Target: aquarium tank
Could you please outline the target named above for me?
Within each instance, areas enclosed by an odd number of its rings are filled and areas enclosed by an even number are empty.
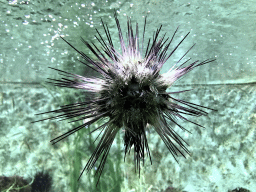
[[[5,1],[1,0],[0,89],[0,191],[49,192],[253,192],[256,188],[256,109],[255,104],[256,96],[256,43],[256,10],[254,1],[236,1],[138,0],[105,0],[85,1],[63,0],[59,1],[47,0],[13,0]]]

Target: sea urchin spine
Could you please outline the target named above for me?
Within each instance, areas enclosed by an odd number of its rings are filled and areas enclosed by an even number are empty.
[[[94,60],[86,54],[78,50],[71,44],[61,37],[65,42],[81,55],[84,60],[80,60],[81,63],[99,73],[101,77],[86,77],[56,69],[64,78],[58,79],[50,79],[50,83],[56,86],[82,89],[92,94],[92,97],[86,101],[63,106],[58,110],[51,111],[49,112],[60,114],[46,119],[57,119],[55,118],[67,119],[78,117],[75,121],[80,120],[84,120],[81,125],[50,141],[54,144],[81,129],[96,122],[101,119],[107,119],[104,123],[94,130],[101,130],[101,138],[96,148],[79,177],[80,178],[85,169],[88,171],[92,169],[99,158],[102,156],[96,174],[100,177],[109,152],[110,148],[117,133],[120,129],[124,130],[124,137],[125,156],[134,147],[135,170],[140,170],[140,159],[144,164],[145,151],[149,156],[151,160],[146,134],[146,129],[153,128],[159,135],[175,159],[178,154],[184,155],[190,151],[186,148],[187,143],[174,131],[170,123],[175,124],[183,130],[188,131],[183,127],[177,123],[177,119],[181,119],[202,127],[202,126],[189,120],[186,116],[199,116],[209,114],[203,109],[211,109],[209,108],[178,99],[173,97],[174,94],[183,92],[188,90],[176,92],[167,92],[167,88],[173,85],[178,79],[197,67],[216,60],[211,58],[201,62],[197,61],[187,64],[190,59],[180,64],[181,61],[193,47],[193,45],[168,72],[160,75],[160,71],[163,65],[173,54],[190,33],[187,33],[171,52],[167,53],[176,33],[178,29],[178,27],[171,38],[159,37],[162,25],[153,33],[152,43],[150,38],[144,51],[143,46],[146,24],[146,17],[145,21],[141,46],[139,46],[139,31],[137,23],[134,33],[129,17],[127,20],[127,42],[125,43],[117,15],[114,13],[116,23],[122,52],[120,54],[114,47],[108,26],[102,20],[102,25],[108,41],[104,40],[102,36],[96,28],[96,39],[101,44],[101,49],[93,43],[90,43],[81,38],[82,41],[97,58],[99,60]]]

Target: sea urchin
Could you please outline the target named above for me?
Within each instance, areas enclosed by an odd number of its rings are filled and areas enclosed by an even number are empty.
[[[101,156],[101,160],[95,175],[100,177],[110,149],[114,139],[117,133],[120,129],[124,129],[124,138],[125,156],[134,147],[134,153],[135,169],[140,170],[140,160],[144,163],[145,151],[149,156],[151,160],[146,134],[146,128],[154,129],[159,135],[175,159],[178,154],[184,155],[190,151],[186,148],[187,143],[173,130],[173,123],[183,130],[188,131],[178,123],[176,119],[180,119],[202,126],[189,120],[186,116],[199,116],[209,114],[203,108],[212,110],[209,108],[178,99],[173,97],[174,94],[183,92],[188,90],[184,90],[177,92],[167,92],[167,88],[171,86],[180,78],[196,67],[206,64],[216,59],[210,59],[200,62],[198,60],[188,64],[189,59],[180,64],[182,60],[192,48],[194,45],[176,62],[168,72],[160,75],[160,71],[163,65],[173,54],[190,33],[187,33],[175,47],[169,53],[168,51],[171,44],[178,29],[178,27],[170,39],[163,36],[159,37],[162,25],[153,33],[153,38],[148,40],[145,50],[143,45],[146,25],[146,17],[141,41],[140,43],[138,24],[136,24],[136,30],[133,30],[130,18],[127,19],[127,42],[125,43],[117,15],[114,12],[114,16],[118,31],[121,48],[121,53],[114,47],[108,26],[101,20],[102,24],[107,40],[104,40],[100,32],[96,29],[97,34],[95,37],[102,47],[100,48],[93,43],[90,43],[81,38],[82,41],[98,59],[94,60],[86,54],[78,50],[71,44],[63,38],[62,39],[78,53],[84,58],[80,62],[90,68],[99,73],[101,77],[86,77],[56,69],[64,77],[60,79],[50,79],[50,83],[56,86],[80,89],[90,93],[92,97],[83,102],[76,103],[63,106],[59,110],[49,111],[58,115],[46,119],[54,119],[58,118],[65,119],[79,117],[78,120],[84,120],[81,125],[50,141],[54,144],[81,129],[96,122],[101,119],[106,118],[106,121],[93,131],[101,129],[102,136],[96,148],[79,177],[80,178],[85,169],[90,170],[94,167],[97,161]]]

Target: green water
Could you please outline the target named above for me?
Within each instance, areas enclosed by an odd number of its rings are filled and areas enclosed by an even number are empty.
[[[46,170],[53,178],[53,192],[97,191],[162,192],[176,191],[197,192],[228,192],[240,187],[255,192],[256,155],[255,132],[256,117],[255,108],[255,53],[256,45],[255,26],[256,10],[254,1],[181,1],[175,0],[109,1],[8,1],[1,0],[1,17],[0,73],[0,176],[9,176],[17,175],[31,181],[36,172]],[[89,135],[87,134],[98,126],[95,124],[78,132],[52,146],[50,140],[79,125],[82,122],[70,123],[66,121],[45,121],[32,124],[32,122],[49,116],[38,116],[34,114],[57,109],[62,105],[75,102],[84,97],[84,93],[75,90],[55,88],[44,83],[47,78],[59,78],[59,74],[47,67],[52,67],[83,75],[96,75],[76,60],[79,55],[57,36],[62,35],[80,50],[88,51],[80,40],[80,36],[87,40],[95,42],[95,28],[104,33],[100,20],[101,18],[108,24],[114,45],[118,47],[118,35],[113,15],[114,8],[117,10],[122,29],[125,37],[127,16],[131,16],[132,23],[138,22],[141,32],[143,28],[144,17],[147,16],[147,25],[145,39],[151,38],[155,30],[162,24],[162,34],[171,37],[178,25],[179,30],[174,40],[173,47],[190,30],[189,36],[163,67],[163,72],[168,70],[195,43],[197,44],[188,55],[193,61],[216,57],[216,61],[196,69],[177,82],[172,90],[184,90],[193,88],[192,91],[179,94],[177,98],[219,110],[211,113],[206,117],[190,117],[194,122],[202,124],[205,129],[186,122],[179,121],[191,134],[175,129],[189,144],[191,155],[186,158],[178,157],[179,165],[174,159],[153,128],[147,134],[153,164],[151,165],[148,156],[139,176],[135,171],[132,151],[124,163],[124,150],[121,130],[116,138],[111,149],[98,187],[95,186],[97,181],[94,177],[95,170],[83,176],[77,181],[80,174],[94,150],[97,143],[93,143],[99,132]]]

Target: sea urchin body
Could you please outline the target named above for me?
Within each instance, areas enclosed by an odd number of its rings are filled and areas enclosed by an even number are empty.
[[[142,35],[141,48],[139,42],[139,31],[137,23],[135,31],[133,30],[130,19],[127,20],[127,42],[125,43],[117,15],[115,14],[115,19],[118,31],[121,48],[121,53],[117,51],[114,47],[110,33],[107,25],[102,21],[103,27],[108,40],[104,40],[102,36],[96,28],[96,39],[101,44],[101,49],[93,43],[89,43],[81,38],[83,42],[97,58],[96,61],[81,51],[77,50],[74,46],[61,37],[66,42],[84,58],[80,62],[99,73],[101,77],[86,77],[56,69],[65,77],[59,80],[51,79],[50,83],[56,86],[82,89],[90,93],[94,96],[83,102],[62,106],[59,110],[49,111],[61,114],[47,119],[53,119],[58,118],[67,119],[76,117],[80,120],[84,120],[81,125],[52,140],[53,144],[61,140],[79,130],[101,119],[106,118],[107,120],[95,130],[101,130],[103,134],[94,152],[90,158],[84,169],[90,170],[94,167],[97,160],[101,157],[100,163],[96,172],[100,176],[104,167],[110,148],[117,133],[120,129],[124,129],[124,138],[125,156],[133,146],[134,150],[135,170],[140,168],[140,161],[144,161],[145,153],[147,153],[151,159],[146,134],[146,128],[154,129],[159,135],[175,159],[178,154],[184,155],[189,152],[186,146],[187,144],[173,129],[172,125],[175,124],[180,128],[187,131],[184,127],[177,123],[177,119],[181,119],[199,125],[189,120],[186,116],[196,116],[207,115],[207,112],[202,108],[209,109],[205,107],[172,97],[174,94],[183,92],[185,91],[173,92],[167,92],[167,88],[171,86],[181,77],[196,67],[206,64],[214,60],[197,61],[187,64],[190,59],[180,64],[181,61],[191,49],[193,45],[169,71],[160,75],[161,68],[189,34],[188,32],[179,43],[169,52],[169,48],[178,29],[178,27],[171,38],[159,37],[162,25],[154,32],[152,40],[149,39],[145,48],[145,52],[143,46],[146,23],[146,18]]]

